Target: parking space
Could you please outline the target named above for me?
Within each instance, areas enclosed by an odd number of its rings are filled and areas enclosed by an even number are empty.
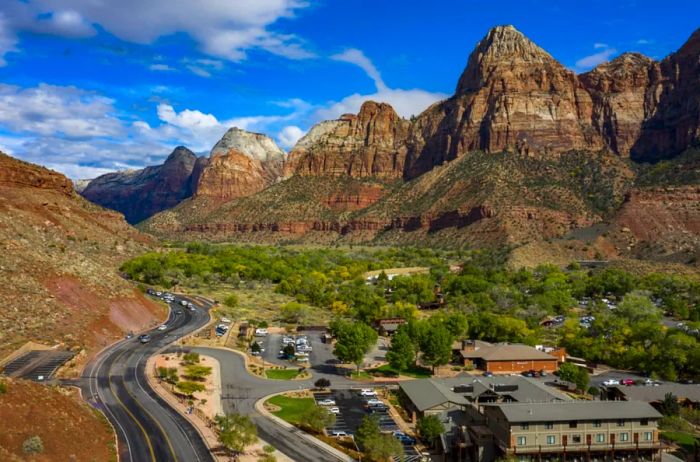
[[[414,446],[415,442],[412,438],[403,434],[389,412],[388,406],[376,397],[368,393],[364,397],[361,390],[334,390],[327,392],[314,392],[314,398],[318,404],[333,410],[336,415],[336,423],[326,429],[329,436],[353,436],[365,416],[372,415],[376,417],[381,431],[385,433],[392,433],[397,435],[397,439],[403,441],[405,460],[415,460],[420,456]]]
[[[38,381],[44,381],[49,379],[55,372],[58,368],[74,356],[73,352],[48,350],[41,351],[31,351],[8,363],[2,371],[6,376],[17,377]]]
[[[332,352],[332,348],[330,345],[323,343],[321,333],[314,331],[302,332],[293,335],[279,334],[271,333],[265,336],[255,337],[265,351],[262,354],[263,359],[269,363],[284,366],[288,366],[290,361],[279,354],[284,349],[284,340],[291,341],[295,346],[296,353],[300,353],[301,364],[309,366],[320,372],[332,372],[325,369],[326,366],[332,366],[331,369],[335,368],[336,359]],[[297,343],[302,339],[304,339],[304,343]]]

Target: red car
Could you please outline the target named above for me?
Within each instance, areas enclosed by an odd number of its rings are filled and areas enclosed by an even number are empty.
[[[622,379],[620,383],[623,385],[630,386],[635,384],[635,382],[634,380],[629,378]]]

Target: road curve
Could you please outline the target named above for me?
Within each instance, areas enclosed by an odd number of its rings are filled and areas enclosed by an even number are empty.
[[[145,370],[147,359],[158,351],[209,322],[208,307],[192,299],[197,305],[196,311],[191,311],[178,304],[182,298],[178,297],[171,305],[171,314],[166,324],[168,328],[163,331],[156,330],[150,331],[151,341],[143,346],[137,338],[126,339],[106,349],[87,365],[80,382],[83,397],[95,407],[103,411],[116,430],[119,446],[119,456],[121,462],[213,462],[213,458],[197,430],[181,415],[157,395],[148,384]],[[176,315],[176,310],[182,314]]]

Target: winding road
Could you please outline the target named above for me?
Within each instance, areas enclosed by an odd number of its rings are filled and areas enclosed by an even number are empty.
[[[171,311],[166,330],[154,330],[147,333],[152,337],[149,343],[141,344],[137,337],[123,340],[105,350],[85,368],[80,383],[83,397],[94,406],[103,411],[117,432],[120,462],[209,462],[214,460],[197,430],[181,415],[158,396],[147,383],[145,369],[148,358],[181,337],[209,323],[208,306],[191,299],[198,306],[193,312],[180,305],[182,298],[178,297],[171,305]]]

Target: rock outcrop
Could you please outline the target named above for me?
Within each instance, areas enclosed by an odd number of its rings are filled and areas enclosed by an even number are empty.
[[[290,176],[294,174],[309,175],[349,176],[355,178],[371,177],[384,178],[399,178],[403,176],[404,164],[407,150],[406,143],[410,124],[407,120],[400,118],[390,105],[369,101],[364,103],[357,115],[347,114],[337,120],[322,122],[311,129],[296,145],[290,153],[288,162],[285,168],[285,176]]]
[[[73,191],[73,183],[61,174],[29,163],[20,161],[4,154],[0,152],[0,185],[13,188],[33,188],[47,190],[52,190],[68,196],[72,195]]]
[[[178,147],[170,155],[162,165],[147,167],[141,170],[134,170],[111,173],[99,177],[91,181],[81,193],[87,199],[100,205],[123,213],[129,223],[137,223],[161,211],[175,206],[193,193],[191,178],[197,159],[196,155],[184,147]]]
[[[214,147],[207,162],[203,162],[195,168],[196,182],[195,195],[208,197],[221,201],[225,201],[254,194],[279,180],[283,172],[285,153],[270,137],[260,134],[248,132],[237,128],[231,128]]]

